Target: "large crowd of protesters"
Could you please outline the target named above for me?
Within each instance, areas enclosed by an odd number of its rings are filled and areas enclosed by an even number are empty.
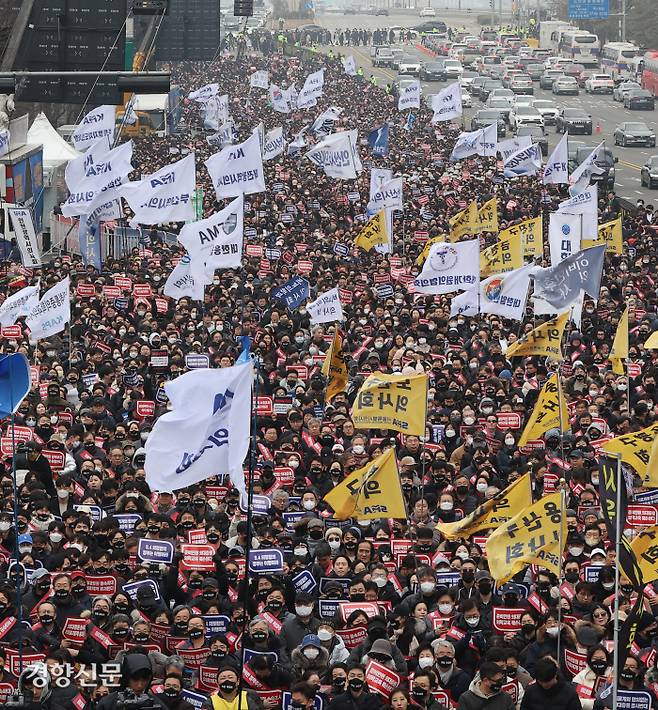
[[[358,128],[364,172],[354,181],[334,181],[298,152],[266,162],[267,192],[245,197],[246,252],[241,269],[218,271],[203,300],[155,301],[182,250],[151,235],[149,243],[122,258],[107,259],[98,273],[74,255],[58,255],[40,271],[44,288],[70,274],[73,291],[71,330],[32,346],[23,338],[3,338],[2,352],[23,351],[38,368],[39,382],[19,407],[14,423],[32,434],[16,455],[18,486],[14,501],[11,450],[5,451],[0,508],[0,687],[8,696],[18,683],[17,656],[46,659],[47,677],[22,674],[20,686],[28,707],[87,710],[121,707],[121,692],[147,693],[152,706],[189,710],[201,695],[206,710],[276,708],[285,707],[333,710],[392,708],[519,710],[611,707],[598,693],[611,681],[614,616],[626,617],[636,592],[624,576],[615,588],[615,556],[599,506],[597,452],[601,439],[642,429],[655,421],[658,398],[654,352],[642,346],[656,326],[656,236],[652,206],[626,204],[623,216],[624,253],[608,256],[599,300],[585,299],[580,327],[570,322],[563,345],[562,377],[569,406],[569,432],[548,431],[539,446],[519,449],[516,442],[552,367],[539,358],[505,358],[506,348],[539,321],[530,304],[523,324],[494,316],[450,317],[450,296],[423,296],[410,289],[425,241],[449,232],[448,218],[472,200],[498,199],[500,229],[554,209],[567,193],[534,177],[505,180],[496,159],[475,157],[452,164],[448,157],[461,128],[455,124],[432,125],[429,109],[421,108],[410,126],[393,93],[346,74],[339,59],[309,52],[293,56],[251,54],[171,67],[185,93],[215,81],[227,95],[240,141],[262,120],[267,130],[283,124],[289,140],[330,105],[344,109],[334,128]],[[270,511],[254,510],[249,528],[236,491],[221,474],[186,490],[153,491],[145,481],[145,444],[156,418],[169,409],[161,385],[186,371],[186,355],[208,354],[211,368],[234,365],[244,335],[251,337],[260,399],[250,489],[271,501]],[[491,579],[482,537],[448,542],[434,526],[459,519],[528,472],[536,500],[550,484],[565,487],[568,505],[562,580],[533,566],[500,587]],[[364,378],[374,371],[429,375],[426,434],[423,438],[354,428],[349,409]],[[395,450],[408,518],[337,521],[323,499],[345,476],[392,446]],[[328,402],[320,366],[336,325],[311,326],[304,305],[290,312],[270,294],[297,273],[300,260],[315,295],[338,285],[345,313],[342,329],[350,380],[347,390]],[[172,136],[136,138],[133,166],[145,175],[193,150],[207,217],[220,208],[203,163],[216,149],[205,140],[198,104],[186,101],[181,127]],[[394,214],[394,251],[389,256],[355,249],[352,242],[365,220],[371,167],[385,167],[404,177],[405,210]],[[658,708],[658,594],[649,583],[636,636],[637,650],[618,671],[619,689],[647,690],[651,707]],[[267,91],[249,88],[249,77],[256,69],[269,69],[271,82],[285,88],[324,66],[324,92],[315,109],[279,114],[270,108]],[[630,376],[616,375],[607,360],[619,315],[630,306]],[[283,574],[245,574],[246,547],[284,551]],[[184,569],[179,545],[193,540],[214,547],[213,570]],[[102,289],[118,275],[152,287],[154,298],[108,299]],[[137,557],[138,539],[173,541],[176,551],[171,564],[143,562]],[[390,125],[390,154],[375,159],[363,138],[386,120]],[[397,688],[379,693],[365,676],[372,660],[399,676]],[[523,608],[517,627],[503,633],[492,625],[493,608]],[[614,219],[623,208],[615,194],[599,194],[599,221]],[[30,273],[12,263],[3,292],[8,295],[23,286]],[[74,641],[66,619],[88,620],[82,637]],[[517,428],[499,427],[500,413],[519,413]],[[95,284],[95,296],[79,296],[78,283]],[[597,582],[584,581],[588,566],[600,566]],[[142,400],[155,402],[155,414],[138,412]],[[630,471],[631,495],[643,490]],[[496,234],[481,234],[482,246],[495,242]],[[347,256],[335,252],[336,242],[350,246]],[[132,594],[124,586],[149,579]]]

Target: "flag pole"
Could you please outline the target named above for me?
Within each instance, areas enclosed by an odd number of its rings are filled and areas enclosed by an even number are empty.
[[[615,524],[616,528],[615,549],[616,554],[615,565],[615,588],[616,592],[614,606],[614,626],[613,677],[612,681],[613,687],[613,694],[612,707],[616,709],[618,694],[619,650],[618,646],[619,638],[619,602],[620,598],[619,589],[620,565],[621,536],[622,532],[622,522],[620,513],[621,505],[621,486],[625,484],[622,474],[621,455],[617,453],[616,492],[616,513]]]
[[[257,455],[257,406],[259,386],[259,362],[253,357],[254,377],[252,388],[252,424],[251,443],[249,451],[248,479],[246,483],[247,487],[247,532],[245,550],[245,577],[243,589],[243,606],[244,610],[241,631],[241,669],[244,669],[245,659],[245,648],[244,637],[247,624],[247,611],[250,595],[248,582],[249,572],[249,557],[251,549],[252,532],[253,480]],[[238,710],[243,710],[242,701],[244,678],[241,670],[238,689]]]
[[[559,593],[557,614],[558,613],[557,657],[558,667],[561,667],[561,635],[562,613],[561,601],[562,597],[560,582],[562,576],[564,543],[563,526],[562,522],[565,518],[566,514],[566,492],[560,482],[560,495],[561,517],[561,522],[559,532],[559,540],[560,552],[558,562],[558,589]]]

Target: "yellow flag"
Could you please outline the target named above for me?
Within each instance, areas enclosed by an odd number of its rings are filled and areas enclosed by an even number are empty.
[[[539,438],[547,431],[555,428],[560,429],[564,434],[569,428],[569,422],[567,405],[557,373],[553,373],[542,388],[530,418],[523,431],[518,443],[519,448],[525,446],[528,441]]]
[[[446,235],[439,235],[428,240],[425,244],[421,252],[416,260],[416,265],[422,265],[428,256],[432,245],[436,243],[442,242],[446,242]]]
[[[471,513],[458,521],[450,523],[438,523],[435,528],[440,531],[443,536],[450,540],[469,537],[480,531],[495,528],[511,519],[517,511],[525,509],[532,504],[532,496],[530,474],[525,474],[508,487],[480,505]]]
[[[386,224],[385,211],[382,210],[369,220],[356,237],[355,244],[366,251],[370,251],[374,246],[382,244],[388,244],[388,237]]]
[[[521,240],[523,247],[523,256],[534,258],[543,256],[543,235],[542,216],[529,219],[500,231],[499,234],[499,240],[515,237]]]
[[[496,274],[506,273],[523,266],[523,252],[521,240],[516,237],[510,237],[503,240],[500,240],[482,251],[480,257],[480,274],[483,279]]]
[[[338,329],[335,329],[334,338],[322,366],[322,372],[328,379],[326,394],[326,401],[329,402],[338,394],[344,392],[348,382],[348,373],[347,366],[345,362],[342,347],[342,337]]]
[[[648,467],[655,438],[658,436],[658,422],[637,432],[618,436],[602,444],[601,450],[614,455],[619,454],[622,460],[634,468],[643,481],[647,480],[647,476],[656,476],[656,474],[648,472]]]
[[[505,354],[506,359],[518,356],[545,356],[555,360],[562,360],[561,343],[565,327],[569,317],[569,311],[540,325],[509,346]]]
[[[629,349],[629,320],[628,307],[626,307],[619,321],[611,350],[609,354],[609,358],[611,362],[613,373],[624,375],[624,360],[628,359]]]
[[[658,437],[656,437],[653,442],[651,449],[646,471],[643,478],[643,485],[649,488],[658,488]]]
[[[486,543],[486,549],[490,572],[498,585],[507,581],[530,564],[535,564],[559,575],[560,559],[567,536],[566,515],[562,515],[561,493],[559,491],[543,498],[524,510],[492,533]]]
[[[407,434],[421,436],[425,435],[425,424],[428,382],[426,373],[412,376],[378,373],[370,374],[359,391],[352,409],[352,419],[356,428],[391,429]]]
[[[622,234],[622,223],[621,216],[616,219],[598,226],[598,230],[597,239],[583,239],[581,245],[581,249],[583,249],[602,244],[607,244],[607,253],[622,255],[623,251]]]
[[[483,204],[483,206],[478,211],[478,219],[480,232],[498,232],[498,202],[496,197],[495,197]]]
[[[479,223],[477,203],[473,200],[468,207],[461,211],[449,219],[449,223],[451,228],[450,240],[454,242],[459,240],[463,235],[474,235],[480,232]]]
[[[640,569],[644,583],[650,583],[658,579],[658,526],[654,525],[639,532],[630,544],[631,549],[634,553],[636,562]]]
[[[337,486],[325,496],[324,501],[332,507],[338,520],[345,520],[351,517],[361,519],[406,518],[407,514],[400,483],[394,447],[388,450],[368,464],[349,475]]]
[[[643,347],[646,349],[658,349],[658,331],[654,331],[645,342]]]

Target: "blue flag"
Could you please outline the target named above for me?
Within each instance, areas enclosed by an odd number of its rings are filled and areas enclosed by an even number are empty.
[[[18,353],[7,355],[0,355],[0,420],[17,411],[19,405],[31,389],[31,381],[29,364],[25,355]]]
[[[101,252],[101,234],[100,225],[98,222],[90,224],[83,214],[80,219],[79,230],[80,253],[85,266],[92,265],[96,270],[100,272],[102,267]]]
[[[289,310],[293,310],[299,306],[303,301],[309,298],[310,292],[310,285],[308,281],[300,276],[296,276],[284,284],[272,291],[272,297],[283,302]]]
[[[389,127],[389,123],[384,123],[379,127],[371,131],[368,135],[368,142],[372,149],[373,156],[384,156],[388,155]]]
[[[242,346],[242,350],[235,364],[243,364],[249,362],[250,358],[250,354],[251,340],[248,336],[241,336],[240,341]]]
[[[404,127],[403,128],[407,131],[411,131],[413,128],[415,124],[416,120],[416,115],[412,112],[411,111],[408,115],[407,120]]]

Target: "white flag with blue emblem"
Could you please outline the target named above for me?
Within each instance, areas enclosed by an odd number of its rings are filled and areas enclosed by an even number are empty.
[[[226,368],[193,370],[164,385],[165,392],[174,408],[158,419],[146,443],[145,478],[152,489],[170,491],[178,490],[217,475],[228,474],[233,484],[241,494],[246,495],[243,464],[249,448],[251,413],[251,393],[253,378],[253,370],[251,362]]]
[[[564,260],[580,250],[582,237],[582,215],[575,215],[564,213],[552,213],[550,216],[549,227],[549,239],[550,257],[551,265],[555,266]]]
[[[568,133],[565,133],[551,154],[544,169],[543,180],[543,184],[568,184],[569,180],[568,169]]]
[[[504,161],[504,176],[509,178],[513,177],[528,176],[536,175],[541,166],[541,150],[539,144],[532,144],[531,146],[522,148],[511,155]]]
[[[403,89],[400,93],[398,101],[398,110],[402,111],[406,109],[414,108],[419,109],[420,105],[422,90],[420,81],[415,80]]]
[[[460,82],[454,82],[440,91],[432,97],[432,104],[433,116],[431,122],[434,123],[445,121],[461,116],[463,111],[462,104],[462,90]]]

